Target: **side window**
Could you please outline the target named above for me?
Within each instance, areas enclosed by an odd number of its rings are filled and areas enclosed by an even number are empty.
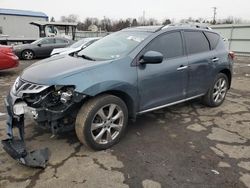
[[[62,39],[56,38],[56,43],[59,44],[64,44],[69,42],[67,41]]]
[[[194,54],[209,51],[210,49],[209,43],[207,39],[203,33],[202,32],[190,31],[185,31],[184,36],[185,34],[185,38],[187,50],[188,54]]]
[[[218,43],[220,36],[218,34],[209,32],[205,32],[205,34],[207,37],[210,43],[211,49],[215,49]]]
[[[44,39],[39,43],[44,44],[53,44],[54,43],[54,39],[52,38],[48,38]]]
[[[167,59],[183,56],[184,52],[183,51],[182,39],[181,34],[180,32],[172,32],[174,33],[169,33],[161,35],[155,38],[146,48],[147,51],[155,51],[159,52],[163,54],[164,58],[169,58]]]

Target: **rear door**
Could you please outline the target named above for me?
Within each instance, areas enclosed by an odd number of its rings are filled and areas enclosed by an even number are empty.
[[[63,48],[69,45],[69,41],[64,39],[59,38],[55,38],[55,44],[54,48]]]
[[[188,75],[189,75],[187,91],[188,93],[187,98],[203,94],[207,92],[211,80],[212,74],[213,64],[212,62],[215,55],[215,52],[212,50],[210,50],[210,44],[207,38],[203,32],[201,31],[195,31],[192,30],[188,31],[184,31],[185,42],[186,44],[186,49],[188,56]]]
[[[153,108],[157,107],[180,100],[184,99],[186,95],[187,80],[188,76],[187,69],[188,61],[186,56],[185,56],[182,37],[181,32],[175,31],[176,32],[166,33],[162,34],[151,41],[144,49],[139,56],[140,57],[144,54],[149,51],[156,51],[162,53],[164,57],[163,62],[159,64],[148,64],[138,65],[138,83],[140,98],[140,111],[144,111]]]
[[[44,38],[42,41],[41,39],[40,46],[37,47],[35,54],[38,57],[49,57],[51,52],[54,48],[55,44],[55,39],[53,38]]]

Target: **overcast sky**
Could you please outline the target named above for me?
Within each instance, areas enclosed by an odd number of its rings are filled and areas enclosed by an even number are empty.
[[[161,21],[167,18],[173,18],[177,20],[190,17],[197,18],[201,17],[207,19],[212,19],[212,7],[218,7],[218,11],[217,18],[225,18],[229,16],[239,17],[245,20],[250,20],[250,0],[241,0],[237,1],[229,0],[189,0],[185,1],[177,0],[108,0],[35,0],[0,0],[0,8],[21,9],[26,10],[41,11],[47,14],[49,17],[54,16],[58,21],[62,15],[77,14],[81,20],[87,17],[95,17],[102,18],[105,16],[114,19],[133,17],[137,18],[143,16],[143,11],[144,9],[146,18],[155,18]]]

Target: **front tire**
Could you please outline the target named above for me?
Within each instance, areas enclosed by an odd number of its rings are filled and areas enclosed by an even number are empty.
[[[30,50],[24,50],[22,53],[22,58],[25,60],[32,60],[34,57],[34,52]]]
[[[221,73],[219,73],[216,77],[212,85],[205,96],[203,98],[203,103],[208,106],[211,107],[215,107],[219,106],[224,102],[229,86],[228,78],[225,74]]]
[[[81,143],[93,149],[98,150],[103,150],[109,148],[118,142],[123,135],[125,131],[128,119],[128,112],[126,104],[119,98],[115,96],[111,95],[101,95],[97,97],[92,99],[91,99],[84,104],[79,111],[77,115],[75,127],[76,133],[78,138]]]

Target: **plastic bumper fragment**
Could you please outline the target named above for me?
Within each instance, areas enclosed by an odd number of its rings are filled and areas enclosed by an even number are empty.
[[[24,142],[22,140],[6,139],[7,140],[2,140],[3,148],[12,158],[16,160],[22,164],[26,166],[38,168],[45,168],[47,164],[49,157],[49,152],[48,148],[37,150],[32,151],[27,153]]]

